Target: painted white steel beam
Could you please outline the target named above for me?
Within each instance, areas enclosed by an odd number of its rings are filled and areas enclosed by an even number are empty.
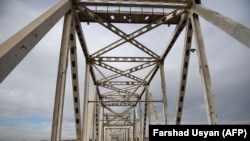
[[[218,124],[217,115],[215,104],[213,92],[211,79],[209,71],[208,62],[207,60],[205,47],[202,34],[201,29],[199,18],[200,17],[196,14],[193,14],[191,18],[192,20],[192,25],[194,33],[194,36],[196,40],[196,44],[197,52],[200,68],[200,73],[202,81],[204,94],[205,103],[208,119],[208,123],[211,124]]]
[[[148,108],[148,104],[150,103],[146,102],[145,102],[144,107],[144,112],[143,125],[142,138],[145,139],[147,126],[147,120],[148,116],[147,116],[149,112]],[[148,101],[147,91],[145,91],[145,101],[147,101]]]
[[[70,10],[70,2],[67,0],[60,0],[57,4],[39,17],[25,27],[10,38],[0,45],[0,82],[2,82],[8,75],[19,63],[33,48],[46,34],[58,21],[61,17],[65,15],[66,12]]]
[[[191,19],[188,19],[186,23],[186,29],[184,45],[182,61],[182,66],[180,74],[180,79],[179,90],[177,101],[176,115],[175,120],[175,122],[178,126],[181,122],[182,114],[184,102],[185,93],[186,91],[186,87],[188,72],[188,68],[190,59],[190,55],[191,51],[190,52],[191,47],[193,31],[191,21]]]
[[[181,19],[175,28],[175,29],[166,45],[166,46],[160,57],[161,57],[161,60],[164,60],[174,45],[177,39],[181,33],[185,26],[186,22],[186,14],[185,14],[183,15],[182,15]]]
[[[82,141],[86,141],[87,139],[87,132],[88,134],[87,130],[89,129],[86,128],[88,124],[87,122],[89,112],[88,114],[88,108],[89,92],[89,83],[90,69],[90,65],[88,62],[86,65],[85,72],[85,76],[84,91],[84,96],[83,111],[83,115],[82,130]]]
[[[164,123],[167,124],[168,124],[169,120],[168,115],[168,109],[167,98],[166,83],[165,70],[164,66],[164,62],[162,62],[159,64],[160,68],[161,83],[162,95],[163,106],[164,114]]]
[[[149,99],[150,101],[149,102],[151,106],[154,113],[154,116],[156,124],[160,125],[160,121],[157,108],[155,104],[153,95],[151,91],[150,90],[149,86],[146,87],[146,88],[148,92]]]
[[[142,131],[141,116],[139,115],[138,114],[137,108],[135,108],[135,119],[136,119],[135,123],[136,137],[137,138],[139,138],[139,141],[142,141],[143,136]],[[139,109],[140,111],[140,107],[139,105]]]
[[[94,119],[93,119],[94,117],[95,103],[90,103],[89,107],[90,107],[88,112],[87,127],[86,126],[87,130],[87,134],[86,136],[87,140],[91,140],[90,139],[91,125],[93,129],[95,125],[93,124],[94,122],[93,123]],[[95,84],[94,89],[93,95],[94,95],[92,99],[95,100],[96,100],[97,94],[97,87]],[[85,128],[84,126],[83,128]]]
[[[131,4],[136,3],[151,4],[151,3],[155,4],[159,4],[172,3],[177,3],[179,4],[186,3],[190,0],[88,0],[88,3],[95,3],[93,2],[100,3],[115,3],[124,4],[122,3],[127,4],[127,3]]]
[[[104,123],[103,119],[104,121],[103,112],[104,108],[99,104],[98,109],[98,113],[99,115],[98,120],[99,118],[98,129],[98,134],[97,141],[102,141],[103,129],[103,121]]]
[[[79,41],[84,55],[87,63],[88,60],[89,62],[89,52],[87,46],[86,40],[84,34],[83,35],[83,30],[79,19],[78,14],[75,14],[75,18],[76,32],[78,36]]]
[[[203,6],[199,4],[194,4],[192,8],[191,8],[193,12],[204,18],[204,19],[213,24],[231,36],[249,48],[250,48],[250,39],[249,41],[250,33],[250,28],[247,27],[239,23],[234,21],[229,18],[224,16],[217,12]]]
[[[75,27],[75,23],[73,19],[72,21],[71,27],[70,40],[70,59],[71,69],[72,85],[73,95],[74,111],[75,121],[76,133],[77,141],[80,141],[81,139],[81,124],[80,103],[79,86],[78,69],[77,51],[76,44]],[[73,17],[75,16],[73,13]]]
[[[54,106],[53,119],[52,126],[51,141],[60,141],[61,139],[62,122],[63,114],[64,97],[65,93],[66,78],[67,70],[67,66],[69,50],[69,41],[71,28],[72,18],[72,14],[70,11],[65,15],[64,22],[62,38],[60,55],[58,69],[57,78],[57,82],[56,89]]]

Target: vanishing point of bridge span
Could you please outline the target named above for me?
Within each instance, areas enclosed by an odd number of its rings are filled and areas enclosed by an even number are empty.
[[[197,54],[200,68],[200,73],[204,96],[205,101],[208,124],[217,124],[217,115],[209,70],[203,38],[199,19],[202,18],[216,26],[249,48],[250,46],[250,29],[202,5],[201,0],[87,0],[59,0],[57,4],[50,9],[2,44],[0,48],[0,82],[4,81],[8,75],[22,60],[60,19],[64,18],[60,55],[58,68],[57,79],[52,126],[51,141],[61,141],[62,122],[67,66],[67,62],[70,61],[74,107],[75,128],[77,141],[86,141],[91,139],[98,141],[141,141],[146,140],[147,136],[148,126],[153,120],[157,124],[169,124],[168,105],[164,65],[164,61],[171,50],[180,34],[185,31],[180,78],[178,93],[178,100],[176,108],[175,124],[181,124],[190,57],[190,52],[194,50]],[[98,23],[120,38],[92,54],[89,53],[81,23],[89,23],[93,22]],[[172,34],[169,38],[164,49],[161,54],[157,54],[154,49],[149,48],[137,40],[138,37],[164,24],[175,27]],[[81,48],[86,63],[83,98],[84,96],[83,107],[80,107],[80,99],[78,71],[77,48]],[[116,54],[112,54],[112,50],[117,49],[128,42],[145,55],[143,56],[132,56],[123,52],[123,57]],[[154,99],[154,91],[152,91],[150,85],[157,72],[160,73],[161,99]],[[135,24],[142,26],[129,34],[116,25],[120,23],[125,24],[129,27]],[[123,70],[118,67],[124,63],[131,65],[130,68]],[[93,93],[89,93],[90,78],[93,82]],[[161,105],[163,114],[160,114],[156,105]],[[191,49],[192,39],[196,44],[196,49]],[[154,115],[152,120],[149,115],[150,111]],[[75,45],[78,40],[80,46]]]

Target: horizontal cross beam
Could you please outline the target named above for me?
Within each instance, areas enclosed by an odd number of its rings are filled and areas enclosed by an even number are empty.
[[[156,62],[159,60],[154,59],[156,58],[148,57],[93,57],[92,60],[93,61],[109,62]]]
[[[140,100],[138,101],[87,101],[90,103],[95,102],[93,103],[102,102],[122,102],[120,103],[127,102],[164,102],[161,100],[156,100],[146,101]]]
[[[179,8],[188,8],[190,4],[187,3],[183,1],[176,1],[169,3],[165,3],[161,2],[163,3],[156,2],[155,4],[149,3],[120,3],[122,2],[118,3],[119,2],[113,3],[103,2],[99,3],[101,2],[83,2],[75,3],[79,5],[94,6],[99,6],[112,7],[116,6],[117,8],[117,6],[124,7],[128,7],[145,8],[176,8],[174,9]],[[154,0],[153,2],[155,2]]]

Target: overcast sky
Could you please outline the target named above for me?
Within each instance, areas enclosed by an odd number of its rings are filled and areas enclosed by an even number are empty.
[[[10,74],[0,85],[0,141],[5,140],[35,140],[50,139],[51,125],[58,64],[59,52],[62,29],[62,20],[60,20],[52,29],[36,46]],[[249,109],[250,93],[250,49],[237,41],[213,25],[201,19],[202,28],[215,98],[218,116],[219,124],[250,124],[250,113]],[[30,0],[0,0],[0,44],[59,1],[57,0],[38,1]],[[183,124],[207,124],[207,119],[205,109],[198,64],[197,54],[192,52],[191,56],[189,73],[183,115]],[[170,122],[172,125],[174,121],[180,73],[182,49],[184,43],[182,33],[176,44],[165,61],[165,65]],[[215,10],[232,19],[250,28],[249,10],[250,4],[250,0],[203,0],[203,5]],[[119,38],[98,24],[89,23],[91,25],[83,24],[85,35],[90,52],[92,53]],[[175,27],[161,26],[137,39],[159,54],[165,46],[169,36]],[[70,75],[68,75],[66,91],[62,138],[66,139],[75,138],[74,126],[73,103]],[[81,50],[78,48],[80,86],[83,86],[85,61]],[[150,87],[156,99],[160,99],[159,74],[157,74]],[[130,44],[126,44],[118,50],[114,50],[114,53],[123,53],[125,50],[129,55],[124,56],[132,56],[139,53],[131,49],[130,52],[127,48]],[[143,25],[135,25],[131,27],[120,25],[116,25],[130,33]],[[81,88],[81,98],[83,93],[83,88]],[[194,41],[192,47],[195,48]]]

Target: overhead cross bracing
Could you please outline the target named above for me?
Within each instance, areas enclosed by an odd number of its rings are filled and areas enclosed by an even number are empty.
[[[89,140],[90,138],[98,140],[104,140],[112,138],[118,138],[121,140],[144,140],[147,135],[148,125],[153,122],[149,113],[153,113],[154,122],[158,124],[169,124],[167,91],[166,87],[167,83],[165,78],[164,61],[173,47],[181,33],[185,32],[181,72],[175,123],[181,125],[182,114],[188,73],[188,69],[190,57],[191,44],[194,37],[197,45],[195,51],[197,52],[200,68],[200,72],[203,84],[205,102],[207,109],[208,123],[213,124],[217,124],[217,114],[213,94],[209,70],[199,19],[199,15],[210,21],[218,26],[216,21],[220,20],[224,25],[228,26],[235,25],[229,29],[219,26],[221,28],[241,42],[249,47],[249,42],[245,37],[249,37],[249,29],[222,16],[213,11],[206,8],[201,5],[199,0],[193,1],[189,0],[147,1],[121,1],[123,0],[111,1],[106,0],[100,1],[73,1],[61,0],[59,3],[20,32],[2,44],[1,43],[0,62],[1,67],[0,74],[1,82],[10,72],[25,56],[62,16],[64,16],[64,22],[62,42],[59,63],[52,130],[51,140],[56,141],[60,140],[61,136],[62,121],[65,87],[67,66],[68,58],[70,62],[74,103],[75,123],[77,140]],[[82,23],[90,24],[94,22],[99,24],[103,27],[116,35],[118,39],[105,46],[101,44],[98,50],[94,52],[89,51],[88,41],[84,36],[88,36],[82,26]],[[161,26],[161,25],[174,26],[173,32],[161,53],[156,52],[156,47],[152,48],[140,41],[138,38],[151,31]],[[80,106],[80,91],[81,84],[79,86],[77,49],[81,47],[86,60],[83,110]],[[156,74],[160,75],[160,90],[161,95],[160,99],[155,99],[155,92],[151,88],[151,84]],[[125,45],[133,46],[129,49],[136,49],[138,54],[134,55],[123,52],[115,54],[111,51],[118,50]],[[135,24],[140,24],[139,28],[131,32],[127,32],[117,25],[122,23],[131,26]],[[94,84],[93,93],[90,93],[90,75]],[[214,19],[209,15],[216,15],[218,19]],[[159,107],[163,109],[163,112],[159,113]],[[79,40],[80,46],[76,44]],[[101,36],[105,39],[105,34]],[[82,118],[80,113],[84,113]]]
[[[134,1],[136,0],[126,1],[119,0],[115,1],[96,1],[80,2],[77,4],[87,6],[91,9],[97,14],[104,18],[108,21],[114,23],[140,23],[142,24],[147,23],[151,23],[162,16],[167,14],[169,12],[174,9],[178,9],[183,8],[183,9],[188,8],[192,5],[191,4],[189,0],[185,1],[157,1],[159,0],[153,1]],[[91,18],[85,17],[83,13],[79,13],[79,18],[81,22],[97,22]],[[180,18],[179,16],[175,16],[174,18],[163,23],[166,24],[177,24]]]

